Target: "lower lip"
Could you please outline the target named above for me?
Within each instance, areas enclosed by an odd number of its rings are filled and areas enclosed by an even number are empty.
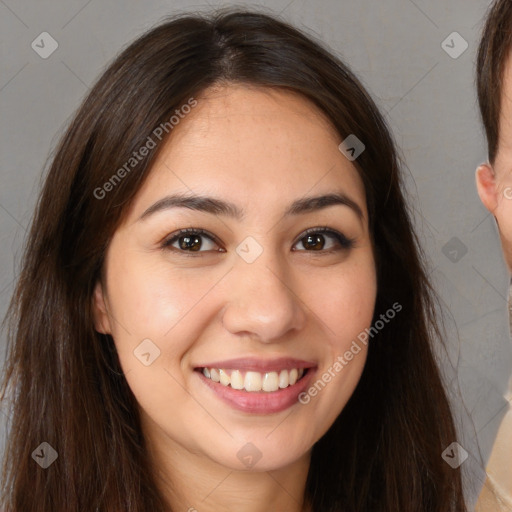
[[[299,394],[307,389],[312,378],[315,373],[315,368],[309,368],[305,375],[293,385],[287,387],[273,392],[249,392],[241,390],[237,390],[213,381],[203,375],[202,371],[197,371],[200,378],[210,389],[214,391],[219,398],[232,407],[241,411],[256,414],[270,414],[280,412],[287,409],[297,403]]]

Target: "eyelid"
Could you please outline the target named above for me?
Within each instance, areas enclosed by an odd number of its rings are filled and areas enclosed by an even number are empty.
[[[292,245],[292,249],[304,238],[310,234],[321,234],[328,235],[335,239],[341,247],[336,249],[329,249],[316,251],[304,249],[299,252],[318,253],[319,254],[351,249],[355,243],[355,239],[347,237],[342,233],[334,229],[327,226],[318,226],[307,229],[300,233]],[[190,251],[182,250],[172,247],[172,244],[176,242],[180,237],[189,234],[199,235],[208,238],[222,249],[216,252],[227,252],[222,247],[216,236],[204,229],[190,227],[192,228],[184,228],[174,232],[165,238],[161,244],[161,248],[171,250],[187,256],[198,256],[202,253],[212,251]]]
[[[218,246],[221,247],[221,245],[218,240],[217,237],[208,231],[201,228],[195,228],[184,228],[174,232],[169,235],[162,241],[161,246],[162,249],[174,250],[176,252],[187,255],[195,256],[208,251],[187,251],[178,249],[170,246],[175,242],[182,236],[189,234],[194,234],[209,238]],[[225,249],[221,249],[223,250],[218,252],[225,252]]]
[[[296,240],[293,245],[294,246],[298,243],[309,234],[325,234],[329,235],[337,240],[341,247],[341,249],[331,249],[315,251],[307,251],[305,250],[300,252],[320,253],[318,254],[325,253],[334,252],[338,250],[344,250],[350,249],[354,246],[356,239],[347,237],[342,233],[335,229],[327,226],[318,226],[307,229],[300,234]]]

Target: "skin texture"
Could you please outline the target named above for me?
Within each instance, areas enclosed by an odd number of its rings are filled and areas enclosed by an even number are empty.
[[[364,366],[368,349],[364,348],[306,405],[297,403],[283,412],[265,415],[240,412],[221,402],[193,370],[202,363],[245,356],[269,359],[283,355],[317,362],[320,377],[371,322],[376,296],[375,261],[370,237],[364,187],[356,169],[337,148],[342,139],[315,106],[294,93],[230,85],[207,90],[198,100],[198,105],[175,127],[123,222],[113,236],[107,252],[103,282],[96,285],[94,300],[96,330],[113,335],[124,373],[141,409],[143,429],[162,488],[175,510],[308,511],[303,499],[312,446],[330,427],[354,391]],[[139,221],[140,216],[159,199],[176,192],[211,196],[235,203],[245,214],[242,220],[181,208],[159,211]],[[361,207],[362,219],[349,206],[337,205],[286,218],[282,212],[295,200],[334,192],[341,191]],[[218,242],[202,237],[202,251],[189,255],[174,242],[175,252],[161,244],[180,228],[203,228],[217,237]],[[304,248],[304,230],[325,225],[355,241],[351,249],[342,248],[333,236],[324,234],[325,249]],[[150,338],[162,353],[150,366],[144,366],[132,353],[142,340]],[[248,235],[254,238],[264,251],[253,263],[247,263],[234,250]],[[236,454],[247,442],[254,444],[263,456],[252,469],[246,469]]]
[[[477,190],[484,205],[495,217],[497,221],[503,250],[508,269],[512,273],[512,63],[509,58],[505,69],[503,87],[503,95],[501,100],[500,121],[498,149],[494,165],[486,163],[478,167],[476,175]]]

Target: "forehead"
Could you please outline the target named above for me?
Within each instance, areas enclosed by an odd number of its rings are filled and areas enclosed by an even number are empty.
[[[499,151],[512,152],[512,61],[511,54],[510,52],[505,64],[503,77],[500,106],[499,129]]]
[[[253,201],[248,207],[261,208],[264,201],[267,206],[317,192],[340,186],[356,195],[364,205],[364,186],[356,169],[338,149],[341,138],[326,116],[310,101],[298,94],[283,90],[237,86],[231,86],[208,90],[197,98],[197,106],[176,125],[154,164],[149,176],[139,194],[144,203],[170,191],[236,196],[242,204],[257,194],[262,198],[260,202]]]
[[[302,137],[313,136],[335,145],[339,135],[328,118],[312,101],[293,91],[245,85],[229,85],[209,88],[197,99],[198,105],[191,114],[186,117],[172,134],[170,145],[184,138],[191,142],[196,142],[199,146],[213,142],[220,148],[219,139],[228,132],[238,135],[232,140],[241,146],[242,137],[252,132],[254,137],[263,135],[259,130],[263,128],[268,137],[279,134],[279,138],[276,142],[291,142]],[[250,145],[249,139],[246,146]]]

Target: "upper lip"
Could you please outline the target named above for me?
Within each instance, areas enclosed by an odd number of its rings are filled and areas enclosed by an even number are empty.
[[[249,371],[264,372],[276,371],[284,369],[290,370],[294,368],[301,369],[311,368],[316,367],[316,363],[310,361],[300,360],[295,358],[281,357],[267,360],[250,357],[243,357],[234,359],[211,362],[196,366],[196,368],[236,369]]]

